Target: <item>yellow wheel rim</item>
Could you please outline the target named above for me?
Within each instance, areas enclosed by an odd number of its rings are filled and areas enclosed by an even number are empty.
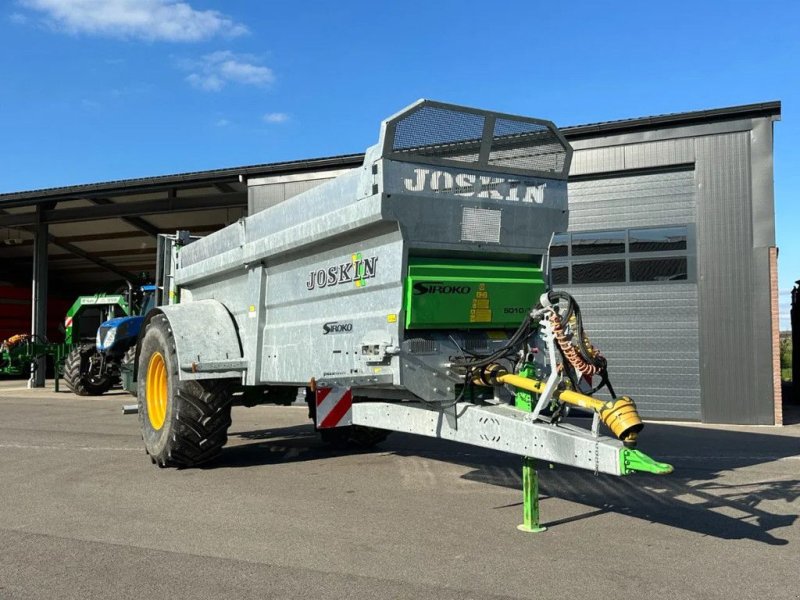
[[[150,358],[147,370],[146,383],[146,400],[148,417],[151,425],[155,430],[160,430],[163,426],[165,421],[168,402],[168,391],[166,365],[162,354],[158,352],[154,352]]]

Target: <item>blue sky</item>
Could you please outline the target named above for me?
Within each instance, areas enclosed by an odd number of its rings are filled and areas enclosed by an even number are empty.
[[[775,126],[775,174],[781,301],[785,309],[792,282],[800,277],[800,212],[794,206],[800,187],[797,108],[800,91],[800,2],[535,2],[414,2],[292,2],[132,0],[5,0],[0,3],[0,192],[358,152],[375,141],[379,120],[418,98],[425,97],[546,118],[568,125],[773,100],[783,101],[783,120]]]

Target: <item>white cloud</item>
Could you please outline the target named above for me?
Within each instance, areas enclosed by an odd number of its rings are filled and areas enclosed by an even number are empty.
[[[21,5],[43,14],[48,23],[55,29],[73,34],[91,34],[114,37],[177,42],[190,42],[203,40],[217,36],[237,36],[248,32],[247,28],[215,10],[195,10],[189,3],[173,0],[20,0]]]
[[[193,71],[185,79],[193,86],[206,91],[219,91],[229,83],[235,83],[263,87],[273,82],[275,78],[271,69],[262,65],[257,64],[257,60],[252,55],[239,55],[229,51],[218,51],[204,56],[198,61],[182,61],[182,67]]]
[[[26,24],[28,21],[28,17],[21,13],[15,12],[8,16],[9,21],[15,24],[22,25]]]
[[[264,122],[271,123],[284,123],[289,119],[289,115],[285,113],[279,112],[266,113],[262,118]]]
[[[186,77],[186,80],[193,86],[206,91],[218,91],[222,89],[225,84],[222,79],[214,74],[210,74],[202,75],[193,73]]]
[[[228,119],[224,118],[220,118],[215,122],[215,126],[220,127],[227,127],[231,123]]]

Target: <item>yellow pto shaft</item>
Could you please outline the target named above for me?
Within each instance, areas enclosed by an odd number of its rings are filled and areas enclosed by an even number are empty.
[[[635,446],[638,434],[644,426],[639,416],[634,401],[627,397],[622,397],[608,401],[599,400],[578,392],[567,390],[556,390],[553,395],[557,400],[598,413],[602,422],[609,428],[616,437],[629,447]],[[493,365],[486,368],[477,383],[485,385],[502,384],[509,384],[515,387],[539,394],[543,393],[545,386],[544,382],[508,373],[498,366]]]

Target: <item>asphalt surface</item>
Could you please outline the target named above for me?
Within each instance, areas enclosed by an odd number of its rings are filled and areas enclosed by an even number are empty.
[[[235,408],[229,444],[217,461],[205,469],[161,470],[152,465],[142,449],[136,415],[121,415],[121,405],[132,400],[122,392],[88,400],[62,392],[24,390],[22,382],[0,382],[0,598],[182,598],[404,598],[425,599],[555,598],[800,599],[800,427],[710,427],[650,423],[643,432],[641,447],[656,458],[674,463],[674,475],[615,478],[562,467],[541,468],[543,534],[517,532],[522,516],[519,459],[503,454],[395,433],[372,453],[331,452],[319,443],[301,406]]]

